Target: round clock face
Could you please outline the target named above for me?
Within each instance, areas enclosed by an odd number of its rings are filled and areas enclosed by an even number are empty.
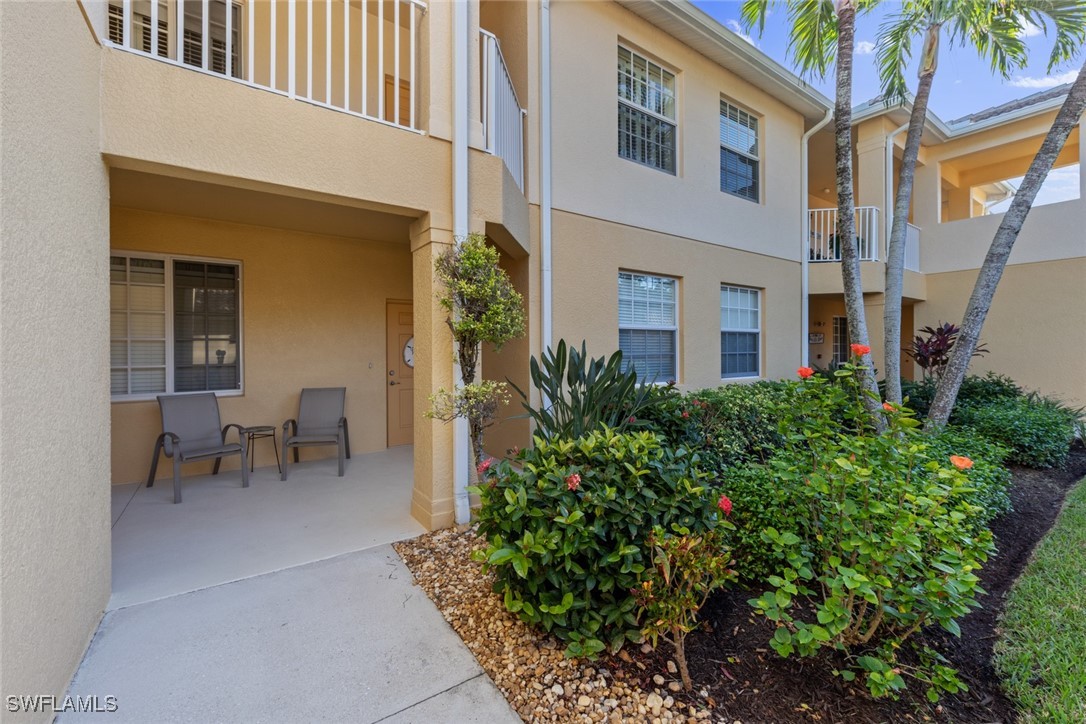
[[[413,368],[414,364],[414,339],[412,336],[405,344],[403,350],[403,359],[405,364],[409,367]]]

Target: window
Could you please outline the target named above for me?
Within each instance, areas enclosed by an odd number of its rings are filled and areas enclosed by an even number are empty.
[[[215,73],[227,75],[225,18],[226,6],[224,0],[211,0],[208,4],[208,25],[211,44],[209,51],[209,69]],[[184,31],[182,35],[182,60],[185,64],[203,68],[202,19],[203,5],[198,2],[185,3]],[[132,20],[133,35],[140,42],[127,44],[147,53],[151,52],[151,30],[150,3],[133,3]],[[159,2],[157,55],[164,58],[170,57],[170,27],[176,21],[174,3]],[[242,21],[240,4],[231,3],[232,21],[231,76],[241,78],[241,33]],[[122,4],[115,2],[108,6],[109,24],[108,28],[110,41],[119,45],[126,45],[124,35],[124,13]]]
[[[241,390],[240,343],[240,265],[236,263],[175,258],[150,255],[115,255],[110,257],[111,327],[110,344],[111,366],[111,395],[117,399],[181,392]]]
[[[721,378],[759,377],[761,373],[760,360],[760,329],[761,323],[760,294],[759,290],[741,287],[721,285]]]
[[[653,382],[663,382],[677,379],[677,333],[678,329],[677,304],[677,281],[671,278],[619,272],[619,347],[623,353],[624,369],[635,369],[642,380]]]
[[[760,200],[759,189],[759,153],[758,118],[722,100],[720,107],[720,183],[721,191],[757,202]]]
[[[832,351],[833,355],[832,362],[835,367],[849,361],[851,356],[850,347],[850,341],[847,322],[847,317],[839,316],[834,316],[832,322]]]
[[[623,47],[618,47],[618,152],[621,157],[674,174],[676,166],[675,75],[643,57]]]
[[[152,26],[149,14],[138,12],[133,7],[132,14],[132,25],[133,35],[140,39],[139,49],[147,53],[151,53],[151,32]],[[108,7],[108,30],[109,40],[118,45],[125,45],[124,32],[124,21],[123,6],[111,3]],[[158,26],[159,25],[157,54],[162,57],[169,57],[169,36],[168,9],[166,3],[159,3]]]

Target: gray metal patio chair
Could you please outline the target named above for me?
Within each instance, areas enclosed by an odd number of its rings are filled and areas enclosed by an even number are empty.
[[[174,503],[182,502],[180,470],[180,464],[215,459],[213,474],[218,474],[222,457],[232,455],[241,455],[242,487],[249,487],[249,470],[245,464],[247,443],[244,428],[236,424],[221,425],[218,403],[215,393],[161,395],[157,397],[161,413],[163,431],[156,442],[146,487],[153,485],[161,451],[173,460]],[[237,428],[240,443],[226,443],[226,435],[229,428]]]
[[[333,388],[304,388],[301,392],[298,419],[288,419],[283,425],[283,462],[281,480],[288,480],[290,452],[293,448],[294,463],[299,463],[299,447],[338,445],[338,476],[344,476],[345,460],[351,458],[348,425],[344,415],[345,405],[345,387]]]

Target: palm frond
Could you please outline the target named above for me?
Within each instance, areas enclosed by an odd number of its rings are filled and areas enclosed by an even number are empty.
[[[912,57],[912,43],[914,36],[921,34],[925,30],[928,18],[919,3],[903,5],[901,11],[886,18],[880,26],[877,42],[876,59],[884,102],[888,105],[906,100],[908,88],[904,75],[904,71]]]
[[[1051,20],[1055,31],[1054,44],[1049,58],[1048,67],[1049,71],[1062,64],[1077,57],[1086,42],[1086,2],[1082,0],[1018,0],[1013,4],[1019,9],[1019,18],[1043,29],[1047,36],[1049,27],[1046,18]]]
[[[749,32],[756,27],[759,36],[763,35],[766,19],[769,13],[770,0],[744,0],[740,9],[740,21],[745,30]]]
[[[791,29],[789,44],[789,53],[803,75],[817,75],[823,78],[836,56],[837,26],[837,18],[832,0],[789,0],[788,11]]]

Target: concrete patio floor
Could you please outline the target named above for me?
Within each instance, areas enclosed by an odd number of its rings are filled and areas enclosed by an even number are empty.
[[[242,488],[239,471],[184,478],[182,484],[183,503],[172,504],[172,481],[158,480],[151,489],[139,484],[113,486],[112,591],[110,610],[249,577],[419,535],[425,529],[409,515],[414,473],[411,446],[355,455],[347,464],[344,478],[339,478],[333,458],[292,465],[289,481],[281,482],[276,467],[259,468],[251,475],[250,488]]]
[[[292,465],[290,481],[281,482],[275,467],[256,470],[249,489],[241,489],[238,471],[183,480],[184,503],[173,505],[170,483],[113,487],[113,592],[109,607],[71,685],[70,696],[116,697],[116,713],[63,714],[57,721],[174,722],[520,722],[503,697],[410,574],[389,543],[423,533],[423,527],[409,516],[412,481],[412,452],[409,446],[353,457],[343,478],[337,478],[334,459]]]

